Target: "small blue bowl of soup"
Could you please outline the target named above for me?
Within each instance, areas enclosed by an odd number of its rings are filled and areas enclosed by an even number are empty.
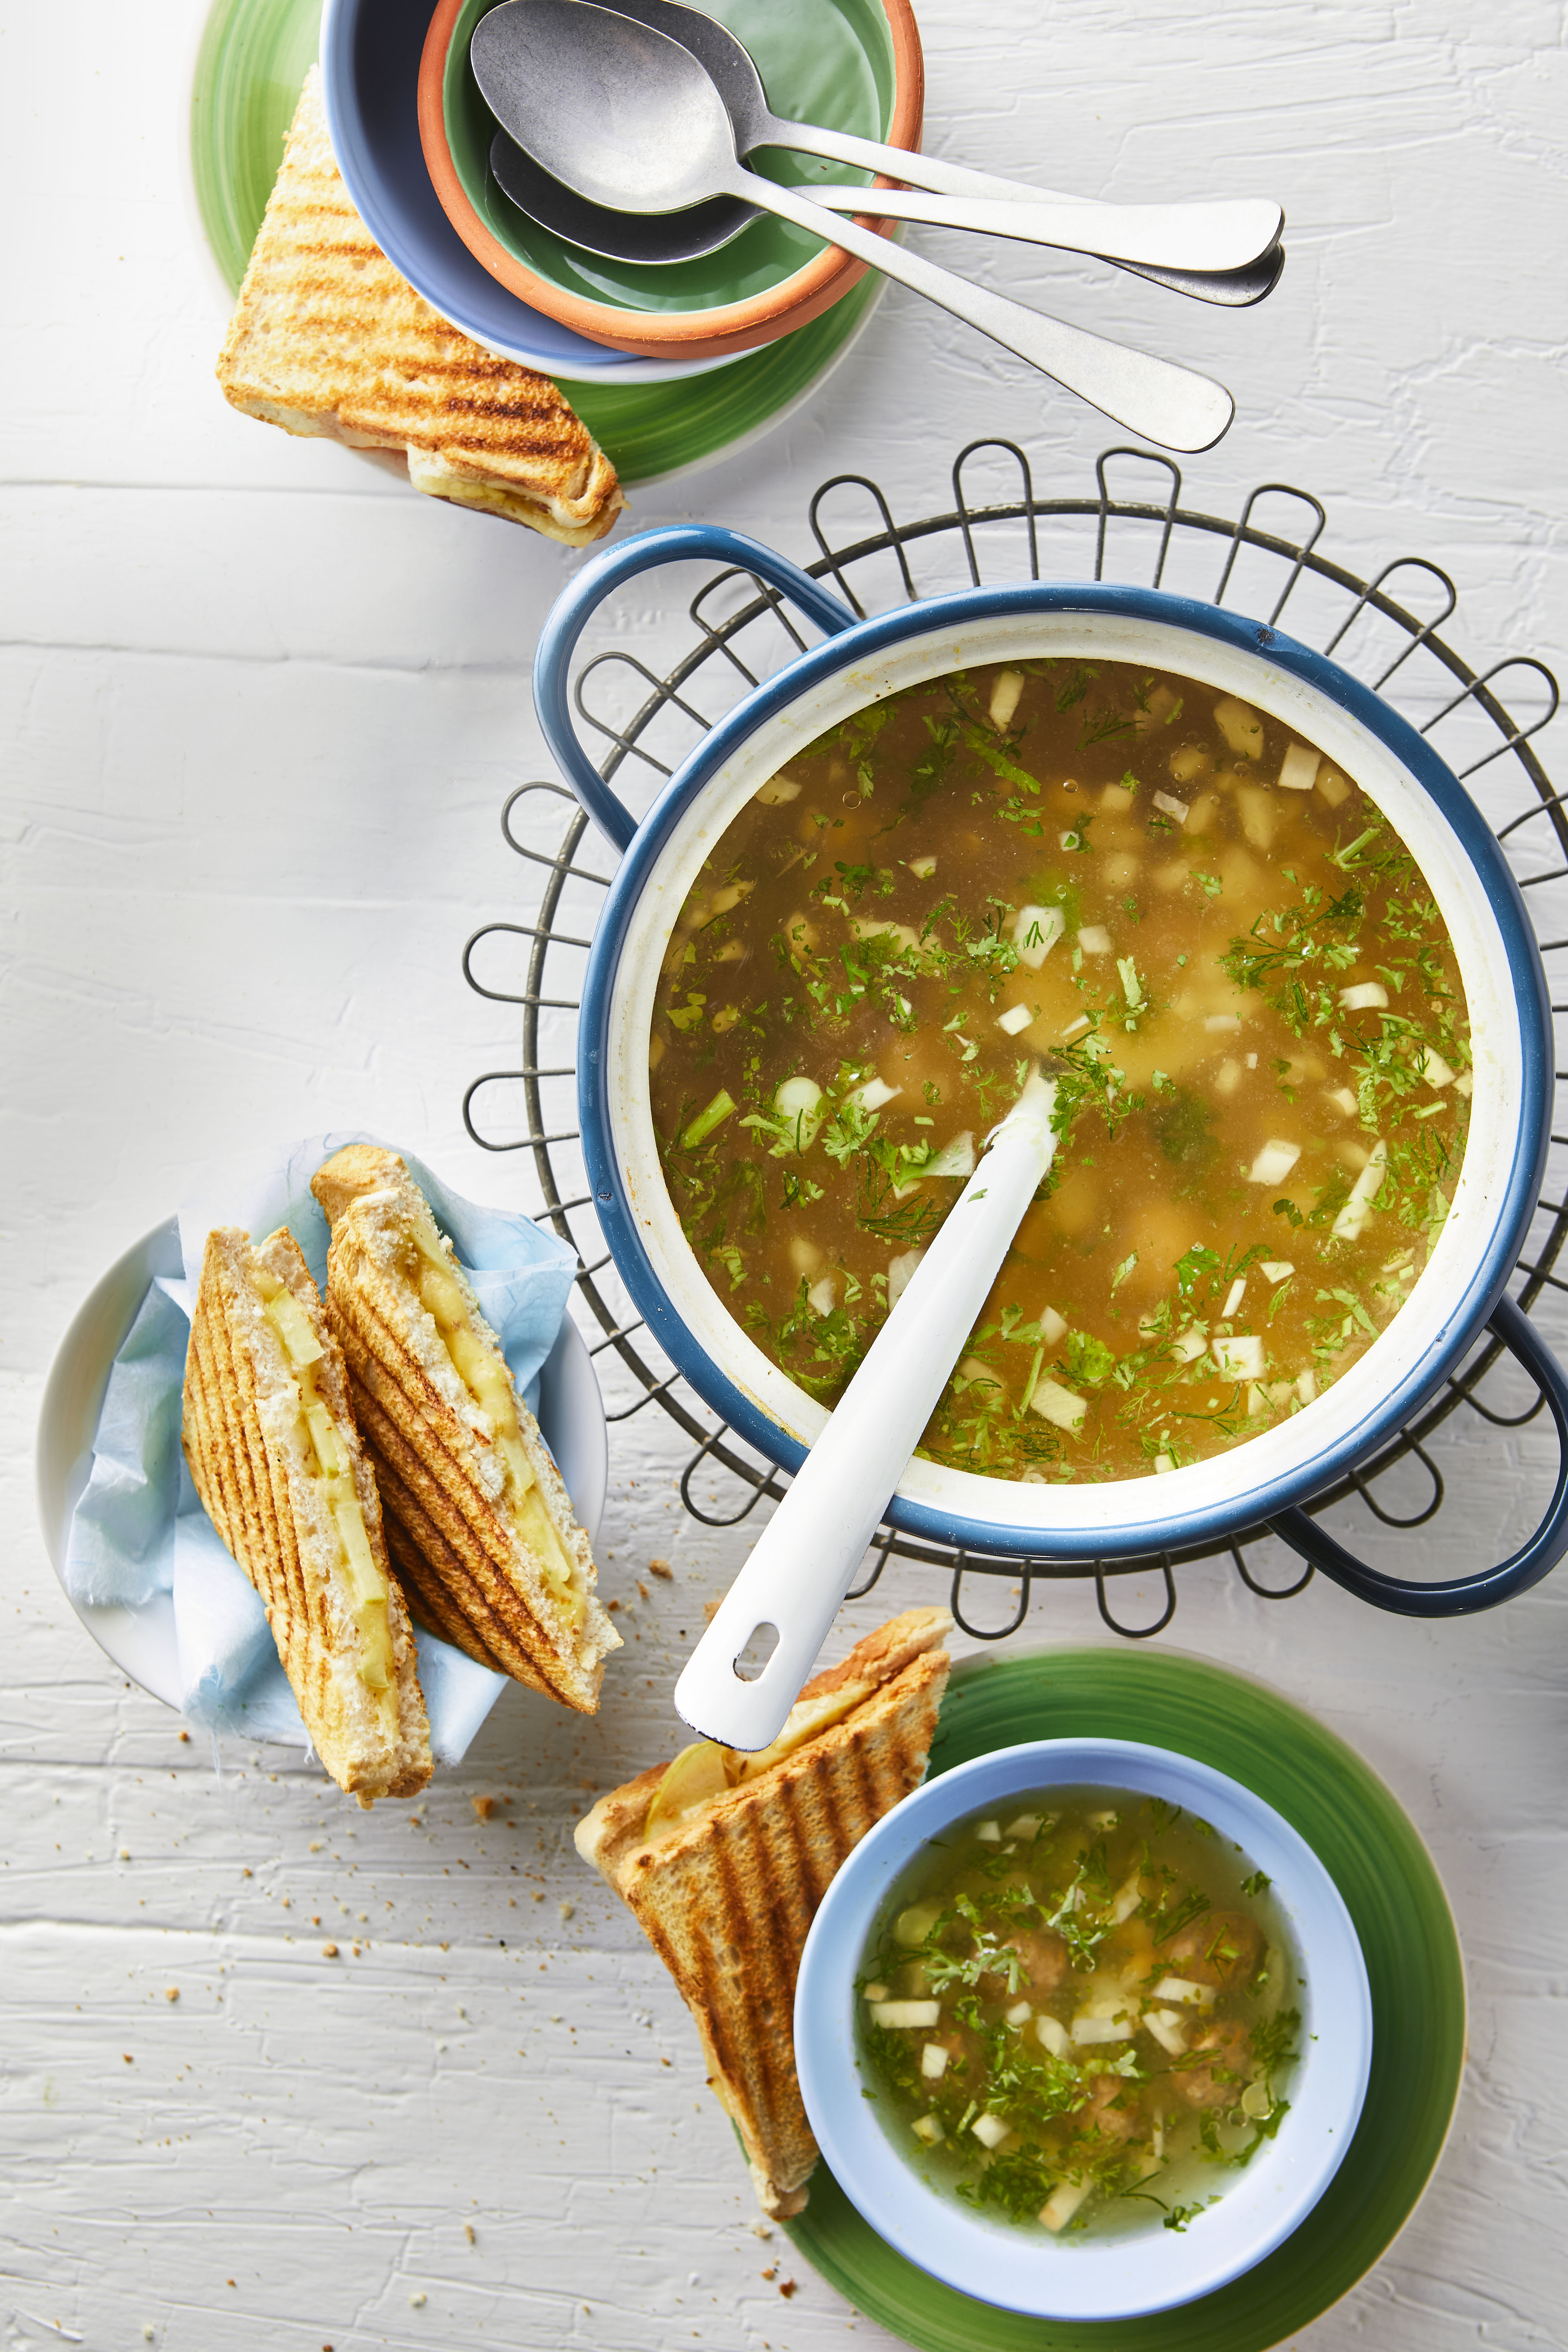
[[[591,943],[577,1059],[581,1133],[595,1206],[618,1270],[655,1340],[719,1418],[791,1474],[1035,1055],[1049,1057],[1082,1107],[885,1518],[909,1536],[978,1554],[1073,1562],[1212,1547],[1265,1522],[1336,1581],[1383,1608],[1437,1616],[1490,1606],[1539,1580],[1568,1548],[1568,1466],[1533,1537],[1510,1559],[1432,1583],[1358,1561],[1302,1507],[1398,1437],[1490,1328],[1540,1386],[1568,1458],[1568,1380],[1506,1291],[1537,1205],[1554,1090],[1549,998],[1530,918],[1496,838],[1461,783],[1408,722],[1339,666],[1261,623],[1159,591],[1065,582],[973,589],[860,620],[820,584],[759,544],[713,526],[655,530],[594,557],[560,598],[538,642],[534,691],[547,740],[584,805],[623,855]],[[649,567],[716,559],[768,582],[827,634],[718,720],[638,822],[591,765],[572,730],[570,669],[579,636],[601,599]]]
[[[945,1773],[895,1806],[841,1866],[816,1916],[803,1954],[793,2020],[796,2061],[809,2121],[836,2180],[874,2230],[908,2259],[951,2286],[994,2305],[1057,2320],[1119,2320],[1173,2308],[1216,2291],[1273,2252],[1314,2207],[1350,2146],[1365,2094],[1372,2053],[1371,1996],[1356,1932],[1331,1877],[1301,1835],[1247,1788],[1193,1759],[1120,1739],[1058,1739],[1003,1748]]]

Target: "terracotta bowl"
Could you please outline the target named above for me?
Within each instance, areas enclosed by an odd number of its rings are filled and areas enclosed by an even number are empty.
[[[820,316],[856,284],[869,266],[835,247],[821,247],[798,267],[746,268],[745,242],[784,226],[769,219],[755,224],[718,254],[672,268],[604,263],[534,227],[500,195],[484,163],[494,124],[476,85],[466,54],[474,26],[495,0],[437,0],[423,47],[418,83],[418,120],[424,159],[440,205],[463,243],[496,280],[536,310],[613,349],[653,359],[721,357],[764,346]],[[832,0],[833,10],[861,46],[885,118],[881,135],[893,144],[917,149],[923,122],[924,59],[910,0]],[[750,47],[790,18],[733,5],[716,9]],[[779,85],[768,91],[777,110],[805,119],[806,97]],[[894,225],[868,212],[862,226],[889,235]]]

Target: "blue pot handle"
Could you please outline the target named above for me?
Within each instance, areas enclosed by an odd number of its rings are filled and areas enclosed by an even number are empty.
[[[1489,1317],[1489,1328],[1535,1380],[1557,1426],[1559,1465],[1554,1492],[1543,1519],[1524,1547],[1500,1565],[1442,1581],[1411,1583],[1366,1566],[1334,1539],[1301,1508],[1291,1507],[1272,1515],[1267,1524],[1300,1554],[1341,1587],[1378,1607],[1408,1616],[1436,1618],[1472,1612],[1497,1605],[1542,1580],[1568,1549],[1568,1378],[1515,1300],[1504,1293]]]
[[[538,719],[551,752],[582,805],[621,852],[629,846],[638,828],[638,821],[592,766],[575,734],[569,702],[570,663],[583,628],[604,598],[625,582],[657,565],[682,561],[718,559],[756,574],[786,594],[830,635],[855,625],[856,614],[794,564],[749,537],[715,524],[664,527],[620,541],[593,558],[556,602],[540,635],[534,665],[534,696]]]

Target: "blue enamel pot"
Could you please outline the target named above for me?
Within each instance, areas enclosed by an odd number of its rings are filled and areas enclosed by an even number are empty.
[[[792,1472],[825,1423],[827,1413],[760,1351],[710,1286],[683,1234],[663,1180],[650,1108],[647,1055],[655,989],[664,947],[704,860],[752,793],[820,734],[876,699],[956,668],[1049,655],[1123,660],[1165,668],[1268,711],[1359,782],[1415,855],[1448,924],[1469,999],[1475,1054],[1472,1123],[1451,1211],[1408,1301],[1363,1357],[1306,1409],[1225,1454],[1163,1475],[1085,1486],[1024,1484],[914,1460],[885,1516],[903,1532],[980,1553],[1077,1561],[1215,1544],[1265,1521],[1328,1576],[1376,1604],[1412,1614],[1445,1615],[1491,1605],[1539,1580],[1568,1548],[1568,1381],[1505,1289],[1536,1207],[1553,1100],[1549,996],[1533,933],[1517,887],[1486,820],[1451,772],[1407,722],[1334,663],[1265,625],[1171,594],[1113,585],[1035,583],[965,591],[862,621],[808,575],[765,547],[724,529],[663,528],[610,548],[587,564],[558,603],[541,636],[535,668],[536,704],[550,748],[585,807],[623,855],[592,944],[581,1007],[578,1071],[581,1129],[597,1211],[620,1274],[656,1339],[706,1402],[764,1454]],[[826,635],[713,727],[639,824],[590,763],[569,717],[570,663],[583,627],[606,595],[647,568],[696,558],[740,567],[774,585]],[[1559,1476],[1544,1520],[1510,1560],[1433,1583],[1407,1581],[1365,1566],[1307,1517],[1303,1505],[1385,1447],[1429,1402],[1489,1327],[1541,1387],[1559,1433]]]

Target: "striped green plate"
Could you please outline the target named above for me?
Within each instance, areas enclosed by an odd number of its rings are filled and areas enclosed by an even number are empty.
[[[932,1775],[998,1748],[1041,1738],[1128,1736],[1204,1760],[1261,1795],[1308,1840],[1333,1876],[1353,1916],[1367,1967],[1374,2009],[1373,2067],[1362,2118],[1349,2152],[1322,2200],[1292,2237],[1252,2271],[1215,2294],[1166,2315],[1088,2324],[1030,2318],[976,2301],[932,2278],[884,2244],[823,2166],[813,2176],[808,2210],[787,2228],[797,2248],[857,2309],[925,2352],[1269,2352],[1330,2308],[1381,2258],[1413,2210],[1437,2163],[1452,2117],[1466,2047],[1462,1959],[1445,1894],[1423,1843],[1388,1790],[1340,1739],[1270,1690],[1207,1663],[1178,1655],[1092,1647],[967,1661],[954,1671],[932,1751]]]
[[[237,291],[282,154],[284,140],[307,70],[317,56],[320,0],[215,0],[200,45],[192,100],[192,159],[196,198],[205,233],[225,278]],[[703,465],[776,425],[812,393],[850,346],[885,282],[872,271],[821,317],[771,345],[705,374],[674,383],[630,384],[560,379],[560,388],[629,484],[660,478]]]

